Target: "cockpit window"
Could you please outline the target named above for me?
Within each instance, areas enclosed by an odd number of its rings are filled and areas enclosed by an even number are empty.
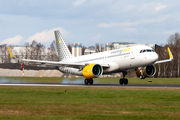
[[[149,52],[156,52],[152,49],[143,49],[145,50],[141,50],[140,53]]]

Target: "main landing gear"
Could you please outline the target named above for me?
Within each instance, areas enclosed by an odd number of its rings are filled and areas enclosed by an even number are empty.
[[[85,85],[89,85],[87,84],[93,85],[93,79],[92,78],[88,79],[86,78],[84,81]]]
[[[127,71],[123,71],[123,79],[122,77],[119,81],[120,85],[124,85],[122,84],[127,85],[128,83],[128,79],[125,78],[126,74],[127,76]]]

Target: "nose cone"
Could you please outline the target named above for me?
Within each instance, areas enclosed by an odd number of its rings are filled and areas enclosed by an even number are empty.
[[[154,52],[151,57],[152,62],[156,62],[158,60],[158,56],[156,52]]]

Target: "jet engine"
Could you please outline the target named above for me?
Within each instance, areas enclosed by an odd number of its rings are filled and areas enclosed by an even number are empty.
[[[153,77],[155,75],[156,71],[156,69],[154,65],[149,65],[151,66],[147,66],[143,68],[140,68],[136,69],[136,74],[138,77],[143,76],[146,78],[147,77]],[[142,70],[142,75],[141,73]]]
[[[86,66],[85,66],[82,71],[83,76],[87,78],[95,78],[100,76],[101,74],[102,76],[103,71],[102,66],[101,66],[98,64],[91,64]]]

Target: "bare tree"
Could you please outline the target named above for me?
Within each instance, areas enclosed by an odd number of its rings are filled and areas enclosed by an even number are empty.
[[[37,42],[34,40],[33,40],[30,46],[31,47],[30,54],[30,59],[37,59],[36,56],[36,48]]]
[[[10,63],[11,62],[11,58],[8,51],[7,46],[7,44],[2,44],[4,45],[0,45],[0,59],[1,63]],[[14,48],[12,45],[11,45],[9,45],[9,47],[11,50],[12,52]]]
[[[167,41],[168,41],[167,47],[168,46],[172,47],[171,48],[171,50],[173,54],[174,58],[172,62],[168,63],[169,66],[167,70],[168,71],[169,71],[172,77],[174,73],[175,74],[174,77],[179,77],[180,73],[180,64],[179,60],[180,56],[180,51],[179,53],[180,49],[180,37],[178,32],[174,33],[176,34],[170,36]]]
[[[72,48],[71,44],[67,44],[68,50],[69,48],[70,53],[72,53]]]
[[[95,46],[89,46],[88,49],[93,50],[95,49]]]
[[[25,49],[24,47],[25,51],[25,59],[29,59],[30,57],[30,49],[31,51],[30,45],[27,41],[24,45]]]
[[[176,32],[175,35],[175,40],[176,44],[175,47],[179,47],[180,45],[180,37],[178,32]]]
[[[160,46],[156,49],[156,51],[159,57],[159,61],[160,60],[168,59],[166,47]],[[162,77],[166,76],[167,68],[166,70],[167,66],[167,63],[161,63],[163,64],[159,64],[155,66],[159,69],[157,69],[158,77],[161,77],[164,76]]]
[[[45,48],[45,46],[43,44],[39,43],[36,45],[36,51],[37,59],[39,60],[43,60],[43,55]]]
[[[0,50],[1,58],[0,56],[1,62],[2,63],[6,62],[5,61],[5,56],[4,56],[6,44],[2,45],[0,45]]]
[[[85,51],[86,47],[84,46],[82,46],[82,55],[86,54],[85,53]]]
[[[105,49],[104,48],[104,44],[101,44],[101,51],[102,53]]]
[[[32,55],[30,57],[31,59],[40,60],[44,59],[44,56],[43,55],[45,51],[45,45],[42,44],[37,42],[34,40],[33,40],[30,46],[31,48],[30,52],[31,50],[30,54]]]
[[[100,47],[99,43],[96,43],[95,46],[96,49],[95,50],[96,52],[100,52]]]
[[[48,56],[47,55],[48,59],[48,60],[55,61],[59,61],[59,60],[56,50],[56,46],[55,39],[50,45],[50,47],[48,49],[48,54],[47,52]]]

